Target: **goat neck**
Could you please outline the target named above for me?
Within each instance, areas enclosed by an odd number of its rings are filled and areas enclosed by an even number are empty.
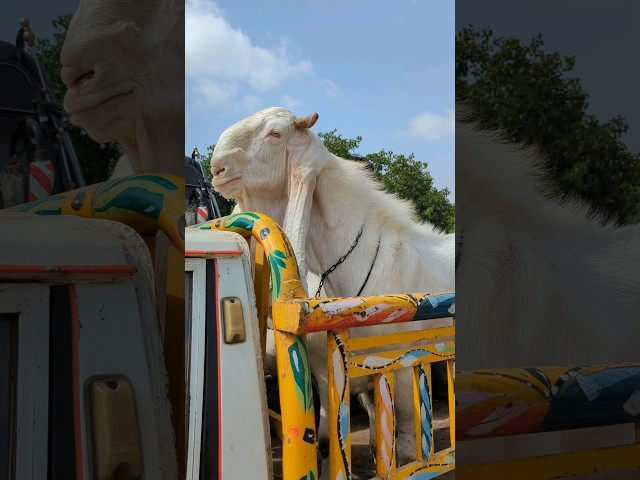
[[[367,270],[373,261],[375,251],[382,231],[379,221],[370,215],[366,203],[358,200],[366,197],[366,186],[360,194],[353,180],[356,175],[367,175],[359,168],[352,170],[347,160],[334,157],[333,164],[318,176],[313,195],[313,203],[311,207],[310,222],[305,244],[305,260],[311,272],[321,274],[338,261],[353,245],[362,227],[362,234],[353,250],[343,262],[324,281],[325,292],[330,296],[339,296],[356,295],[364,280],[360,274],[365,265]]]

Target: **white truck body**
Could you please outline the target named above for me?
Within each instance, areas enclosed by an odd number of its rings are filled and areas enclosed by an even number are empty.
[[[270,440],[259,333],[249,254],[246,241],[236,233],[203,231],[186,229],[186,254],[185,276],[187,325],[191,324],[190,341],[190,358],[189,389],[191,393],[187,462],[187,479],[268,479],[273,477]],[[233,343],[226,342],[223,302],[224,298],[235,298],[241,305],[244,340]]]
[[[67,216],[23,215],[1,215],[2,246],[0,254],[0,347],[6,354],[0,364],[1,383],[0,466],[13,479],[71,479],[110,478],[106,472],[121,474],[123,478],[148,478],[172,480],[178,477],[175,446],[155,297],[151,261],[145,242],[130,227],[116,222]]]

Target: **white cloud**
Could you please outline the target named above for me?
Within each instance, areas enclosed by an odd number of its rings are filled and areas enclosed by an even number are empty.
[[[308,60],[290,61],[284,44],[270,49],[254,45],[246,34],[230,25],[223,13],[212,0],[187,0],[185,12],[185,63],[187,80],[191,91],[207,102],[216,106],[228,105],[235,101],[241,89],[247,89],[251,92],[241,102],[252,104],[257,97],[255,93],[277,88],[289,79],[313,73],[313,64]]]
[[[338,87],[333,81],[327,79],[322,82],[326,96],[330,98],[332,98],[338,96],[342,94],[341,90]]]
[[[405,131],[403,135],[413,138],[422,139],[429,141],[433,141],[455,132],[455,115],[453,109],[445,109],[445,113],[441,115],[429,112],[424,112],[414,117],[407,122]]]

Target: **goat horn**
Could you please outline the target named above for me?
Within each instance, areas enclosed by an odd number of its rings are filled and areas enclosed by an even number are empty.
[[[296,117],[294,122],[297,128],[310,128],[315,124],[319,117],[317,113],[313,113],[313,114],[303,117]]]

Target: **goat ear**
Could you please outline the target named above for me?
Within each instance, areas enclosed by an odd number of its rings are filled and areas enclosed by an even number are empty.
[[[304,117],[296,117],[294,121],[296,128],[311,128],[315,124],[319,117],[318,113],[314,113]]]
[[[309,168],[308,165],[300,164],[290,166],[289,177],[289,198],[284,218],[283,229],[291,242],[295,253],[301,281],[305,291],[309,295],[306,279],[308,271],[306,263],[305,252],[305,246],[310,224],[313,193],[315,189],[317,172],[313,168]]]

